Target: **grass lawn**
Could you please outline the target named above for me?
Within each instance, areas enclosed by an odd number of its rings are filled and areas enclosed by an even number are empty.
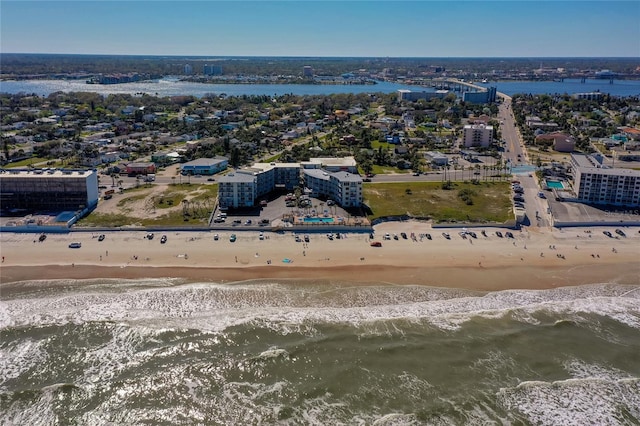
[[[372,149],[377,150],[378,150],[381,146],[383,150],[388,150],[393,151],[396,145],[385,142],[379,141],[372,141],[371,144]]]
[[[510,198],[509,182],[481,182],[477,184],[457,182],[452,183],[453,187],[447,190],[442,189],[442,182],[416,182],[414,183],[389,183],[367,184],[363,186],[364,203],[371,209],[370,219],[388,216],[408,215],[412,217],[430,218],[437,222],[455,221],[484,223],[489,222],[502,223],[514,218]],[[465,200],[471,199],[471,204]]]
[[[118,227],[125,226],[182,226],[205,225],[213,208],[218,192],[218,185],[197,185],[185,183],[181,184],[171,184],[161,193],[152,193],[153,185],[146,185],[126,190],[117,204],[119,212],[115,213],[104,213],[94,212],[79,221],[78,226]],[[140,218],[135,214],[143,214]],[[144,207],[139,207],[142,202]]]
[[[26,159],[20,161],[9,163],[4,166],[6,168],[22,168],[27,167],[31,165],[37,165],[35,164],[46,162],[52,160],[45,158],[34,157]]]
[[[395,167],[389,166],[387,166],[373,165],[372,169],[372,173],[375,174],[380,174],[401,173],[408,173],[412,170],[406,169],[399,169]]]

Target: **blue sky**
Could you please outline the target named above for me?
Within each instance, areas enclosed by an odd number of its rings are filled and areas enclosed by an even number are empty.
[[[608,56],[640,57],[640,1],[441,1],[294,0],[284,1],[139,1],[60,1],[0,0],[0,52],[228,56],[339,56],[442,57],[538,57],[571,56],[575,57]]]

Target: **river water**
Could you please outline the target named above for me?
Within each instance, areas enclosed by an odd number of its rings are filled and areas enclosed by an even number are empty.
[[[23,425],[81,424],[85,425],[174,424],[255,425],[263,424],[308,425],[423,425],[526,424],[545,425],[640,425],[640,287],[607,283],[538,291],[517,290],[485,293],[465,290],[373,283],[369,285],[329,282],[259,281],[230,284],[188,283],[170,280],[112,280],[25,282],[4,291],[0,309],[0,424]]]
[[[156,81],[106,85],[89,84],[79,80],[48,80],[0,81],[0,92],[11,93],[35,93],[41,96],[46,96],[57,91],[95,92],[105,95],[117,93],[126,93],[130,94],[143,93],[159,96],[191,95],[201,97],[207,94],[225,94],[230,96],[253,95],[281,95],[285,94],[304,95],[323,95],[343,93],[393,93],[400,89],[423,90],[431,91],[435,89],[381,81],[374,85],[310,85],[288,84],[279,85],[259,84],[209,84],[178,81],[172,77]],[[579,80],[566,80],[562,82],[554,82],[550,81],[540,82],[512,81],[490,82],[484,86],[496,86],[499,91],[508,95],[519,93],[530,94],[568,94],[597,91],[617,96],[640,96],[640,80],[615,80],[613,84],[609,84],[609,80],[586,80],[584,84]]]

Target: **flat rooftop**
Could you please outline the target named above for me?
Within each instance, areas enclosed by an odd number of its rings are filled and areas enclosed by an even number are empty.
[[[51,177],[60,178],[72,178],[85,177],[98,172],[91,170],[44,169],[0,169],[0,178],[5,177],[18,177],[26,179],[33,178]]]

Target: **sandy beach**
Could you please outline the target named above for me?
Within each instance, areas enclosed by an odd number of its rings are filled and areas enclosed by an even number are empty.
[[[6,290],[24,280],[111,278],[182,278],[187,281],[230,282],[258,279],[297,279],[326,280],[330,282],[411,284],[489,290],[532,288],[539,289],[581,284],[615,282],[625,284],[640,284],[640,234],[636,228],[624,228],[627,237],[610,238],[602,234],[603,230],[613,231],[612,227],[588,229],[576,228],[513,231],[514,239],[499,238],[494,228],[476,228],[477,239],[459,236],[460,229],[433,229],[427,222],[408,221],[383,223],[375,227],[375,241],[382,241],[382,247],[371,247],[369,234],[351,233],[329,240],[326,234],[309,233],[310,242],[296,242],[294,234],[265,232],[262,241],[258,232],[238,230],[236,242],[229,242],[230,232],[166,232],[167,242],[161,245],[159,232],[150,241],[142,231],[106,231],[104,241],[99,241],[97,232],[73,232],[69,234],[49,234],[44,242],[39,242],[37,234],[0,233],[0,250],[3,260],[0,269],[1,284]],[[409,238],[382,240],[385,233],[400,235],[404,231]],[[80,242],[83,247],[76,249],[68,248],[71,242]],[[451,239],[444,238],[442,232],[450,233]],[[423,236],[431,233],[431,241]],[[484,229],[487,237],[479,232]]]

